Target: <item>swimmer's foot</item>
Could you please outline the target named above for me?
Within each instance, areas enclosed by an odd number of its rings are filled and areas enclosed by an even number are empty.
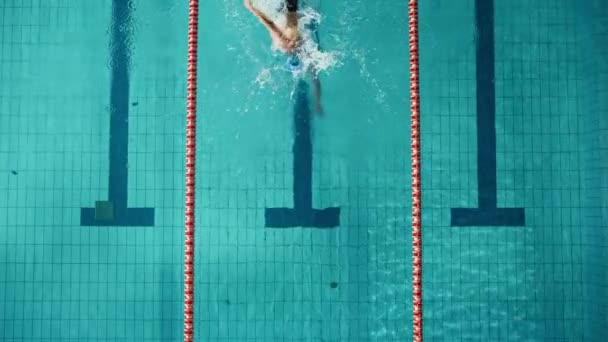
[[[317,115],[322,116],[324,116],[324,111],[321,103],[319,102],[315,102],[313,106],[314,107],[314,111]]]

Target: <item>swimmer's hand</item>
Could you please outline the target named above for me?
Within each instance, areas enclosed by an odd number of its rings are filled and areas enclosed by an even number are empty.
[[[244,4],[247,9],[251,11],[253,11],[253,6],[251,0],[244,0]]]

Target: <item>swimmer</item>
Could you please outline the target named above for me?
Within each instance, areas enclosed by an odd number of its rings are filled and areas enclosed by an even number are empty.
[[[274,46],[279,50],[288,55],[286,66],[287,69],[293,72],[299,70],[301,63],[297,54],[299,48],[302,44],[302,40],[298,25],[298,17],[297,13],[298,7],[298,0],[286,0],[286,23],[284,28],[280,28],[277,24],[264,13],[253,5],[251,0],[244,0],[245,7],[266,27],[272,39]],[[317,71],[313,68],[311,72],[313,79],[314,106],[317,113],[322,114],[323,111],[320,100],[320,82]]]
[[[286,26],[283,29],[279,28],[267,15],[257,8],[252,5],[252,0],[244,0],[245,7],[255,16],[259,19],[262,24],[266,27],[270,34],[276,48],[285,53],[293,53],[301,43],[300,34],[298,28],[298,18],[297,16],[298,0],[287,0]]]

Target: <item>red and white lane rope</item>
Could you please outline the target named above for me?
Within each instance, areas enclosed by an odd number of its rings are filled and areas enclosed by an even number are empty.
[[[188,44],[187,77],[186,151],[186,158],[185,213],[184,286],[184,342],[193,342],[194,324],[194,272],[195,222],[194,218],[195,214],[195,175],[196,135],[196,111],[197,89],[197,56],[198,34],[198,0],[189,0],[189,9]]]
[[[409,0],[408,4],[409,32],[410,95],[411,117],[412,181],[412,269],[413,277],[412,281],[413,301],[413,342],[420,342],[423,340],[422,291],[422,245],[421,188],[420,115],[419,68],[418,20],[418,11],[417,0]]]

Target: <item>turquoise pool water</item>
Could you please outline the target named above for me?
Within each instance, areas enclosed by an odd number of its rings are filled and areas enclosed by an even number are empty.
[[[273,54],[264,28],[246,12],[241,1],[200,1],[195,330],[196,341],[411,341],[411,327],[409,86],[406,1],[316,0],[304,4],[322,15],[317,34],[322,50],[335,53],[337,64],[321,72],[323,116],[313,114],[312,86],[281,70],[285,60]],[[549,0],[420,1],[424,265],[424,341],[605,341],[608,328],[608,228],[608,50],[608,6],[599,1]],[[0,341],[178,341],[182,339],[182,297],[187,3],[156,0],[4,0],[0,7]]]

